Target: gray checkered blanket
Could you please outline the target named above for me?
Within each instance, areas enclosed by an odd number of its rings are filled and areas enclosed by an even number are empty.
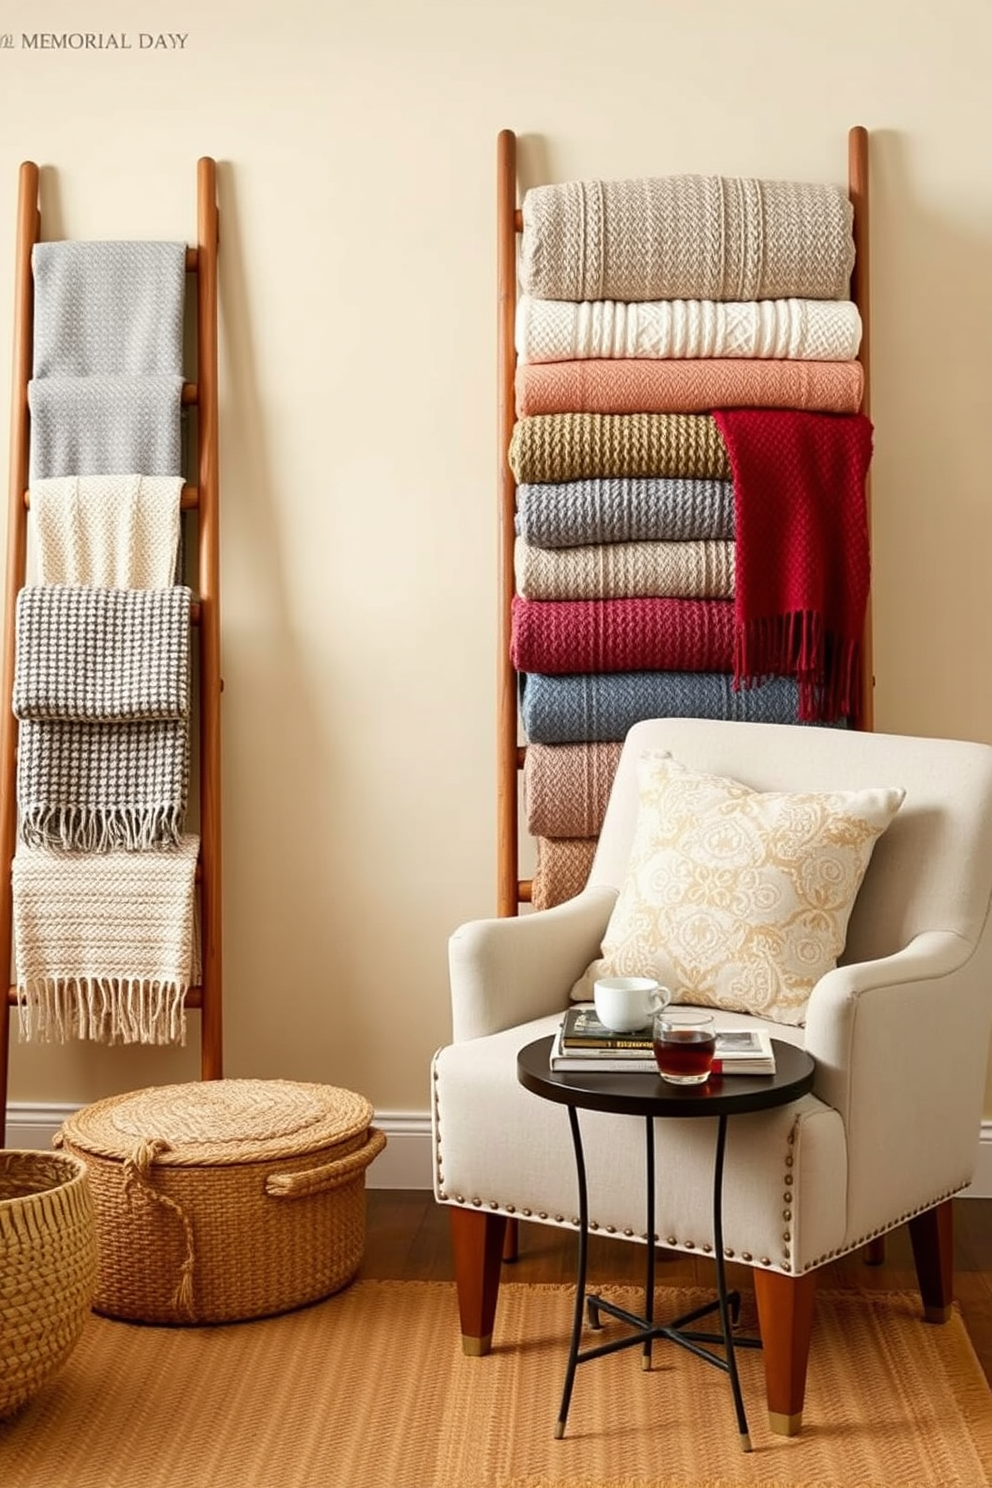
[[[185,585],[156,590],[129,590],[55,584],[23,587],[17,596],[13,712],[20,720],[134,721],[144,719],[186,719],[189,711],[189,635],[191,592]]]

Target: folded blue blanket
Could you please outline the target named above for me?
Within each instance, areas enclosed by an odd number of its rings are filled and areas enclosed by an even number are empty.
[[[626,477],[520,484],[516,492],[517,530],[532,546],[554,548],[631,541],[672,540],[733,540],[735,533],[734,495],[732,481],[709,479]]]
[[[734,691],[732,674],[693,672],[628,672],[609,674],[579,674],[552,676],[527,672],[519,677],[521,718],[528,741],[545,744],[622,741],[633,724],[654,717],[689,717],[798,724],[798,686],[793,679],[776,677],[750,688]]]

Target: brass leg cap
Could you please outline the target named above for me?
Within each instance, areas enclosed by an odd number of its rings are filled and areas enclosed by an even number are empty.
[[[740,1434],[740,1443],[743,1451],[749,1453],[752,1451],[752,1445],[749,1433],[745,1432]]]
[[[924,1306],[923,1311],[924,1320],[929,1323],[938,1324],[945,1324],[951,1319],[953,1309],[951,1305],[944,1307]]]
[[[790,1414],[768,1411],[768,1421],[770,1430],[776,1434],[790,1437],[800,1435],[802,1420],[802,1411]]]
[[[462,1345],[463,1353],[470,1357],[481,1357],[486,1355],[491,1351],[492,1341],[492,1334],[481,1337],[474,1337],[462,1334]]]
[[[555,1424],[554,1436],[556,1440],[564,1439],[565,1423],[560,1420]]]

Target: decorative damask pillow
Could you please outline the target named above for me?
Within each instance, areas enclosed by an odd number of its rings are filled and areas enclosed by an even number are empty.
[[[803,1024],[808,999],[817,980],[835,966],[845,944],[849,918],[875,844],[900,807],[906,793],[901,787],[810,793],[757,792],[732,779],[693,772],[666,753],[646,752],[639,762],[640,802],[629,865],[597,958],[572,989],[575,1000],[592,1000],[593,981],[603,975],[651,975],[672,991],[673,1000],[755,1014],[785,1024]]]

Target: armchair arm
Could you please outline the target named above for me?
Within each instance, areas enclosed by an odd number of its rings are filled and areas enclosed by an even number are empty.
[[[460,1041],[494,1033],[563,1009],[567,1005],[570,988],[600,951],[601,941],[616,899],[616,889],[597,885],[559,906],[518,916],[475,920],[461,925],[449,938],[449,967],[451,991],[453,1040]]]
[[[807,1013],[806,1047],[817,1061],[815,1094],[841,1114],[846,1127],[849,1162],[849,1217],[857,1234],[890,1223],[966,1184],[972,1177],[977,1156],[992,1016],[992,970],[989,938],[983,936],[977,946],[953,933],[932,931],[921,934],[899,953],[879,960],[838,967],[816,984]]]

